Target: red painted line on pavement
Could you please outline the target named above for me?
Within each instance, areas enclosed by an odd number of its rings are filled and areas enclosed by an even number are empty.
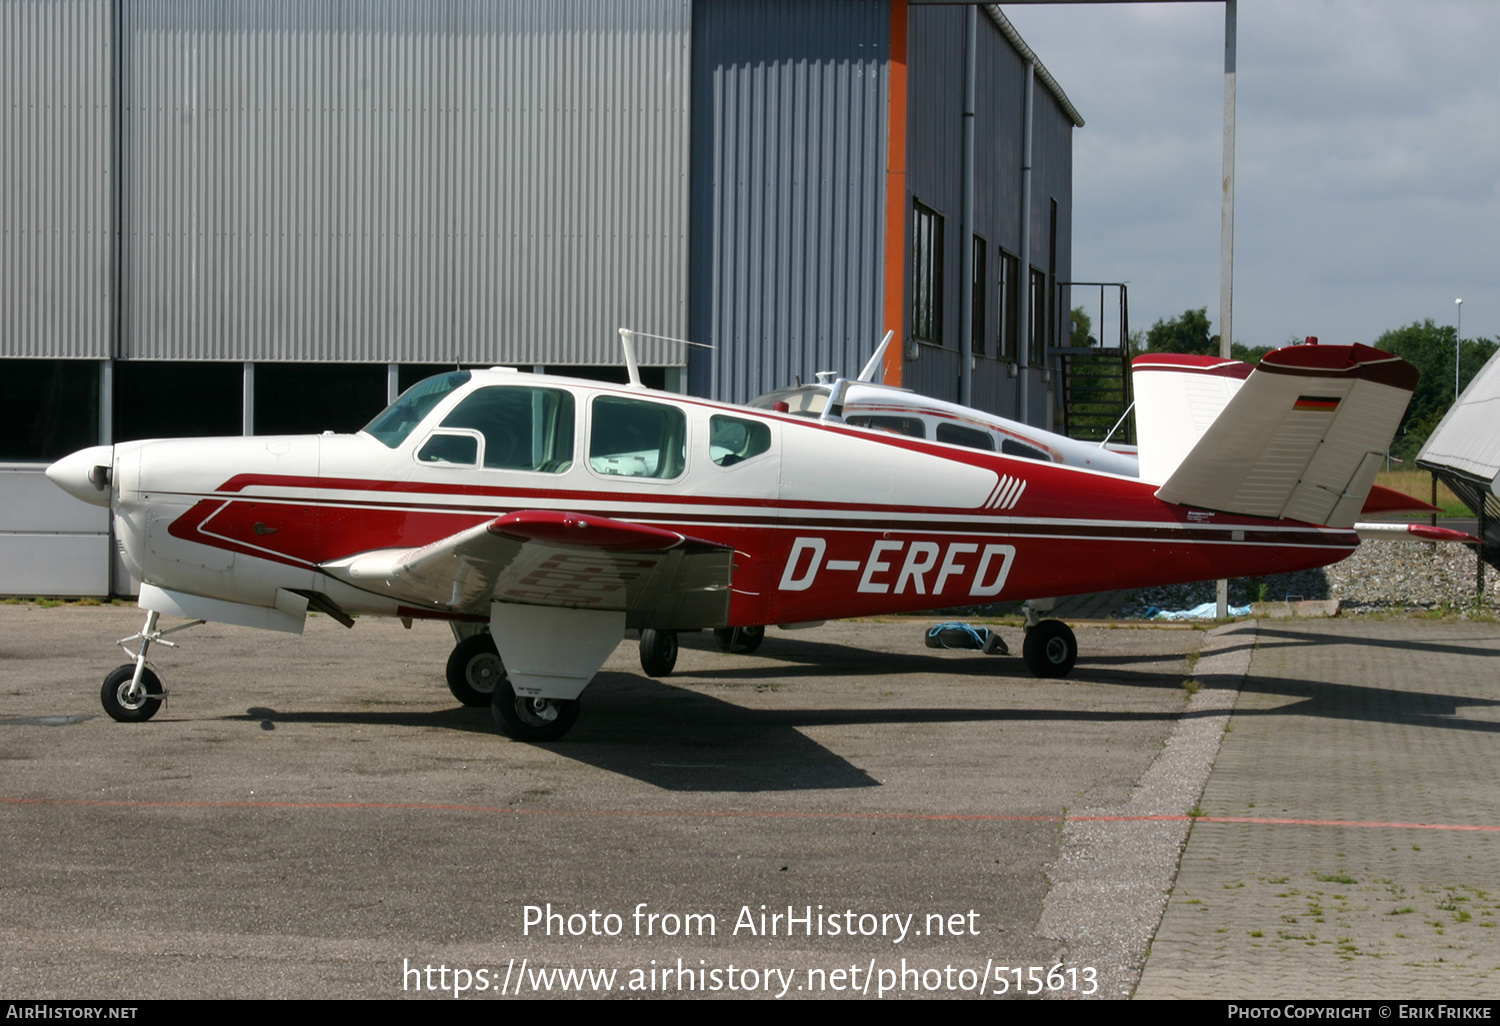
[[[1287,826],[1315,826],[1483,832],[1500,832],[1500,825],[1449,824],[1264,817],[1160,815],[1116,816],[1078,816],[861,812],[844,813],[701,810],[563,810],[438,803],[250,801],[168,801],[30,798],[0,797],[0,805],[35,805],[146,808],[192,808],[320,810],[327,809],[422,811],[456,811],[494,814],[578,816],[740,818],[838,820],[895,820],[1052,823],[1090,823],[1185,822]]]

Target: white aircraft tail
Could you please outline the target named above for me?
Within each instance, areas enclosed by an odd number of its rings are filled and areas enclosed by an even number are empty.
[[[1246,363],[1225,358],[1177,354],[1145,354],[1132,360],[1132,378],[1141,479],[1160,485],[1168,479],[1220,415],[1254,369]]]
[[[1190,418],[1211,407],[1218,394],[1229,392],[1221,411],[1173,464],[1157,493],[1164,501],[1211,510],[1349,528],[1355,523],[1418,378],[1414,368],[1393,356],[1363,345],[1333,346],[1304,345],[1270,352],[1234,389],[1219,381],[1200,387],[1201,378],[1231,378],[1243,373],[1219,360],[1195,365],[1201,370],[1151,370],[1135,379],[1154,387],[1152,375],[1160,372],[1165,411],[1176,418],[1182,436],[1197,428]],[[1172,449],[1182,447],[1180,438],[1164,437],[1160,422],[1152,427],[1151,442],[1162,452],[1151,465],[1157,469],[1172,464]],[[1148,434],[1138,419],[1143,479],[1148,479]],[[1168,374],[1200,376],[1173,383]],[[1204,359],[1178,356],[1165,358],[1176,362]],[[1136,361],[1160,361],[1162,357],[1141,357]]]

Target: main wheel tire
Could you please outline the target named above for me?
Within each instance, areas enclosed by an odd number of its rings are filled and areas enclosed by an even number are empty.
[[[660,678],[669,676],[675,667],[678,655],[678,641],[677,634],[674,630],[643,629],[640,634],[639,652],[642,669],[649,677]]]
[[[765,626],[748,626],[742,627],[714,629],[714,634],[722,651],[726,653],[751,654],[759,648],[764,638]]]
[[[544,742],[558,740],[568,732],[577,720],[580,704],[579,700],[537,699],[517,696],[508,680],[502,680],[496,687],[492,696],[492,714],[503,733],[515,740],[525,742]]]
[[[506,671],[491,634],[483,633],[470,636],[457,644],[450,655],[446,667],[446,678],[451,694],[465,706],[480,707],[490,705],[497,685],[507,679]]]
[[[1029,670],[1038,678],[1059,678],[1067,676],[1071,671],[1076,661],[1078,650],[1076,638],[1072,630],[1060,620],[1043,620],[1026,631],[1023,647],[1023,658]]]
[[[159,710],[163,703],[159,697],[164,690],[157,675],[148,668],[143,670],[140,683],[144,693],[131,697],[129,693],[135,670],[135,663],[121,665],[105,677],[101,690],[101,702],[106,713],[115,720],[121,722],[143,722],[152,718]]]

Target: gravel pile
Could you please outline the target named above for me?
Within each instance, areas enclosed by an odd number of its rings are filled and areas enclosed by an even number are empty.
[[[1395,613],[1449,609],[1461,616],[1473,611],[1476,594],[1476,556],[1470,548],[1449,544],[1380,541],[1362,543],[1351,557],[1331,567],[1254,579],[1230,580],[1230,606],[1242,606],[1258,600],[1340,599],[1342,614]],[[1119,615],[1124,618],[1141,618],[1152,606],[1165,610],[1182,610],[1215,600],[1214,582],[1199,583],[1140,590],[1126,602]],[[1500,570],[1485,567],[1485,616],[1500,608]]]

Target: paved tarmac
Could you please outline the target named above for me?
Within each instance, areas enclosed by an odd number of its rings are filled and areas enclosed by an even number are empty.
[[[432,996],[445,989],[471,999],[521,993],[710,994],[953,996],[1040,989],[1054,965],[1052,996],[1406,996],[1497,996],[1496,802],[1495,624],[1321,621],[1188,629],[1083,627],[1072,681],[1033,681],[1017,659],[924,649],[919,623],[847,623],[770,636],[755,656],[723,656],[708,635],[687,636],[676,674],[662,682],[641,676],[632,641],[622,645],[590,690],[575,732],[555,745],[518,745],[494,734],[488,711],[456,708],[440,676],[451,640],[444,627],[363,621],[351,632],[316,616],[302,638],[210,625],[173,636],[183,646],[154,660],[173,697],[150,724],[116,725],[97,709],[98,680],[117,663],[107,644],[140,626],[134,608],[0,606],[0,998]]]
[[[1500,627],[1493,623],[1334,619],[1263,623],[1255,633],[1254,659],[1201,802],[1172,895],[1136,994],[1140,997],[1288,997],[1500,999],[1500,674]]]

